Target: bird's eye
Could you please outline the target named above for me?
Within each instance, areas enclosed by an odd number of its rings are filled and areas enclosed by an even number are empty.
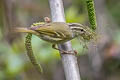
[[[85,30],[82,29],[79,31],[83,32]]]

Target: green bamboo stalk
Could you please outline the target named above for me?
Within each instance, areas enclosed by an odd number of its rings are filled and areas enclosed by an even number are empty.
[[[35,57],[33,52],[31,43],[32,35],[31,33],[28,33],[26,37],[25,44],[27,52],[27,54],[31,62],[35,67],[37,71],[41,74],[43,71],[41,66],[37,61]]]
[[[94,0],[86,0],[87,8],[89,18],[90,26],[92,30],[96,30],[97,25],[96,18],[95,9],[94,4]]]

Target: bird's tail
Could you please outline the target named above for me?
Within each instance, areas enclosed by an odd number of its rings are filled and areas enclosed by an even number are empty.
[[[37,35],[38,33],[36,31],[25,28],[15,28],[14,27],[13,32],[18,33],[18,32],[23,33],[31,33]]]

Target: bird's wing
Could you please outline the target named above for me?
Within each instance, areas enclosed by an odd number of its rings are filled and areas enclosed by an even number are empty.
[[[66,36],[63,32],[62,33],[60,29],[60,31],[55,29],[52,28],[54,27],[49,26],[51,27],[48,26],[44,26],[46,27],[39,27],[38,29],[34,30],[42,35],[50,36],[51,37],[64,39]]]
[[[39,33],[41,34],[39,35],[44,35],[54,37],[52,36],[57,36],[57,35],[56,31],[52,28],[48,26],[43,26],[45,27],[40,27],[33,30],[35,31]]]

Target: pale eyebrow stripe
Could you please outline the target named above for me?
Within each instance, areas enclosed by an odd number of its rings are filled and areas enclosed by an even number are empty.
[[[81,30],[85,31],[85,29],[80,27],[71,27],[72,30],[78,30],[76,31]]]

